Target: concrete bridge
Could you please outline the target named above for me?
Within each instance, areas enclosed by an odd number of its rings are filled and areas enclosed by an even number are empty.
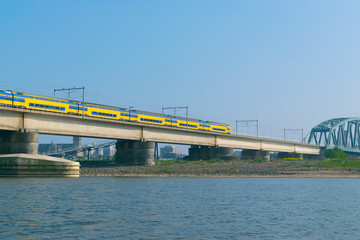
[[[270,152],[279,152],[282,157],[295,157],[302,158],[303,154],[316,156],[321,153],[322,146],[280,140],[223,134],[171,127],[159,126],[134,122],[113,120],[83,116],[64,114],[17,108],[12,108],[0,106],[0,154],[11,153],[37,153],[37,142],[38,134],[44,134],[76,136],[106,138],[118,140],[117,145],[117,161],[129,164],[152,164],[154,160],[153,157],[154,142],[192,145],[189,151],[189,157],[193,159],[216,158],[223,158],[232,154],[234,149],[243,149],[243,158],[269,158]]]

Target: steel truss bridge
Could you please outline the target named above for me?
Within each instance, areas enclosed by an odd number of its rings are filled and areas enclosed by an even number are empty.
[[[47,152],[46,155],[51,156],[59,157],[64,157],[71,156],[78,152],[82,152],[87,151],[89,155],[91,150],[96,150],[100,148],[105,148],[111,146],[116,145],[116,141],[106,141],[104,142],[88,144],[83,146],[64,149],[61,151]],[[89,160],[89,156],[88,157]]]
[[[308,136],[308,144],[313,144],[325,146],[326,149],[337,147],[348,153],[355,153],[360,154],[360,118],[336,118],[325,121],[319,124],[312,129]]]

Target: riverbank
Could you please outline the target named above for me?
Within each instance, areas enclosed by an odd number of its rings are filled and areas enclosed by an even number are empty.
[[[360,178],[360,160],[325,160],[321,161],[311,160],[276,160],[268,162],[262,161],[242,161],[244,160],[222,161],[211,160],[209,161],[159,161],[153,166],[122,166],[118,165],[113,162],[99,161],[91,161],[81,162],[80,176],[104,176],[127,177],[288,177],[319,178]]]

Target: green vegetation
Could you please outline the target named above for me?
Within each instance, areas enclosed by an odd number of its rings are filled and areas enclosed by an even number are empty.
[[[233,160],[229,161],[212,159],[208,160],[192,161],[183,161],[167,160],[157,162],[154,167],[148,169],[148,173],[194,173],[201,172],[209,174],[229,174],[231,175],[243,172],[251,174],[267,172],[276,173],[274,172],[288,171],[299,171],[322,170],[353,170],[360,171],[360,160],[352,159],[336,159],[314,160],[310,160],[294,158],[287,158],[279,160],[272,160],[268,162],[261,158],[251,160]],[[343,156],[338,154],[336,156]],[[338,150],[334,151],[337,153]]]
[[[277,159],[278,157],[278,153],[276,152],[271,152],[270,155],[270,159]]]
[[[295,158],[284,158],[280,160],[287,161],[303,161],[303,159]]]
[[[264,159],[262,158],[256,158],[258,159],[247,160],[250,162],[255,162],[260,163],[264,161]]]
[[[334,149],[330,149],[326,150],[325,154],[325,158],[330,159],[340,159],[344,160],[347,159],[347,155],[344,151],[337,147],[332,148]]]
[[[210,163],[216,163],[217,161],[217,159],[211,159],[206,162]]]
[[[325,169],[341,169],[356,170],[360,170],[360,160],[350,159],[328,159],[322,161],[321,167]]]

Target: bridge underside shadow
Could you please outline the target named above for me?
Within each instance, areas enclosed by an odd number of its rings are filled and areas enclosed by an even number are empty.
[[[136,140],[117,140],[116,145],[116,163],[123,165],[154,165],[155,161],[154,152],[155,142],[148,142]],[[37,154],[38,152],[38,133],[35,131],[28,131],[24,130],[16,131],[0,130],[0,154],[9,154],[18,153]],[[221,160],[233,160],[240,159],[239,155],[234,155],[234,149],[229,147],[202,146],[198,145],[192,145],[189,149],[189,155],[184,158],[186,160],[191,160],[195,161],[200,160],[208,160],[212,159]],[[266,160],[270,160],[270,151],[252,150],[243,149],[242,154],[242,159],[247,160],[255,160],[260,158]],[[302,158],[303,154],[281,152],[278,156],[280,158]],[[303,155],[307,158],[319,158],[319,156],[313,155]]]
[[[239,157],[234,155],[234,153],[233,148],[222,147],[208,146],[204,146],[192,145],[189,149],[189,155],[184,158],[184,160],[190,160],[194,161],[199,160],[208,160],[212,159],[221,160],[230,160],[238,158],[239,160]]]

